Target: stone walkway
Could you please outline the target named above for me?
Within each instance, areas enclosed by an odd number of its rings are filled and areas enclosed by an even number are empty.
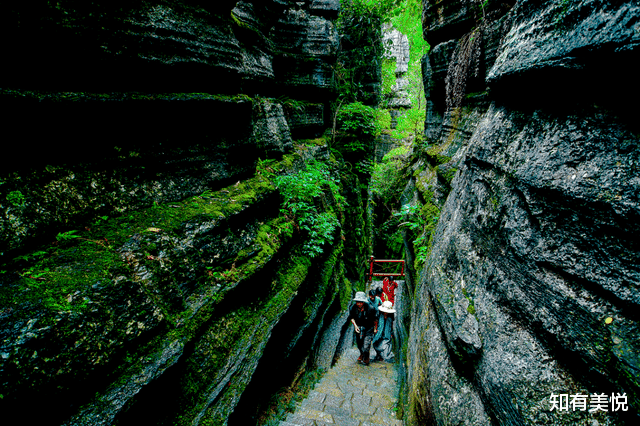
[[[372,362],[369,367],[361,365],[356,362],[359,352],[354,348],[342,355],[338,362],[325,375],[316,385],[305,400],[300,403],[295,412],[288,415],[285,421],[280,422],[280,426],[334,425],[347,426],[389,425],[402,426],[402,421],[396,418],[394,408],[397,400],[396,381],[396,370],[394,364],[383,362]],[[371,359],[375,357],[375,352],[371,350]]]

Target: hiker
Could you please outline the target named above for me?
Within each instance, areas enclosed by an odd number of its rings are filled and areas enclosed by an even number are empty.
[[[371,289],[369,292],[369,302],[376,311],[378,311],[378,307],[382,304],[382,300],[378,297],[377,290]]]
[[[354,326],[356,334],[356,342],[361,355],[358,359],[358,363],[365,365],[369,365],[370,361],[370,351],[373,335],[378,332],[377,323],[377,312],[368,301],[367,295],[363,292],[357,292],[353,301],[356,302],[350,309],[349,317]]]
[[[385,301],[383,299],[383,295],[382,286],[380,286],[375,289],[376,293],[376,295],[381,301],[381,302]]]
[[[381,314],[379,318],[379,327],[373,338],[373,346],[376,352],[376,356],[374,361],[392,361],[394,357],[392,350],[393,321],[396,310],[392,308],[392,304],[390,301],[386,301],[378,308]]]
[[[390,301],[392,305],[394,304],[395,290],[398,286],[398,285],[395,281],[391,280],[391,277],[385,277],[383,281],[383,285],[382,287],[384,299],[386,301]]]
[[[375,289],[376,293],[376,297],[377,297],[382,301],[380,302],[384,302],[384,298],[382,288],[382,286],[380,286]]]

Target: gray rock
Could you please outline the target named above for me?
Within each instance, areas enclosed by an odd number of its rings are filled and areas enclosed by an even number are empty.
[[[629,412],[589,412],[551,410],[551,394],[624,393],[638,396],[640,387],[637,340],[630,337],[637,332],[640,274],[637,241],[639,208],[637,132],[616,91],[598,87],[585,92],[585,82],[595,78],[627,81],[625,66],[638,47],[636,3],[532,1],[517,2],[508,14],[497,2],[488,2],[482,23],[478,76],[468,75],[460,107],[447,110],[446,88],[466,65],[457,48],[470,33],[469,21],[472,15],[468,2],[455,11],[449,3],[425,6],[427,40],[438,41],[423,62],[428,107],[425,133],[431,146],[416,164],[416,188],[422,195],[435,191],[434,175],[449,182],[435,198],[442,207],[429,257],[418,281],[408,345],[407,385],[412,408],[408,414],[410,424],[439,423],[487,424],[487,417],[499,424],[635,424],[639,407],[629,399]],[[448,406],[463,400],[472,419],[458,419]],[[471,93],[485,88],[478,81],[481,75],[489,85],[489,92]],[[630,87],[628,95],[634,97],[636,87]],[[624,74],[610,78],[620,68]]]
[[[284,115],[284,111],[282,105],[271,102],[267,100],[260,100],[254,103],[253,112],[253,135],[259,148],[267,152],[276,152],[283,153],[289,151],[292,147],[292,142],[289,127]]]
[[[337,17],[340,10],[340,0],[312,0],[309,6],[310,11],[315,14],[333,17]]]
[[[503,39],[495,62],[487,78],[490,83],[513,74],[530,73],[544,68],[557,70],[562,69],[578,70],[586,67],[594,67],[593,55],[600,57],[608,55],[621,56],[638,48],[640,44],[640,34],[638,20],[640,6],[635,1],[623,2],[611,2],[599,0],[592,0],[571,5],[561,1],[548,1],[541,3],[530,1],[518,2],[510,13],[509,20],[509,29]]]

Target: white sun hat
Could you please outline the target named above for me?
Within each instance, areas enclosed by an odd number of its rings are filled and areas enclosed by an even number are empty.
[[[382,312],[390,313],[394,313],[397,311],[391,307],[393,306],[392,303],[390,301],[386,301],[382,303],[382,304],[378,309]]]
[[[368,299],[365,293],[363,292],[356,292],[355,299],[354,297],[353,301],[358,302],[368,302]]]

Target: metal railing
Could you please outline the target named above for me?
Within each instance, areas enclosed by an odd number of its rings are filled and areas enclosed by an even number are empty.
[[[404,260],[380,259],[375,259],[372,255],[370,258],[370,264],[368,278],[369,283],[373,282],[372,281],[373,277],[403,277],[405,276],[404,272],[405,262]],[[401,263],[401,273],[379,272],[374,272],[374,264],[383,264],[386,263]]]

